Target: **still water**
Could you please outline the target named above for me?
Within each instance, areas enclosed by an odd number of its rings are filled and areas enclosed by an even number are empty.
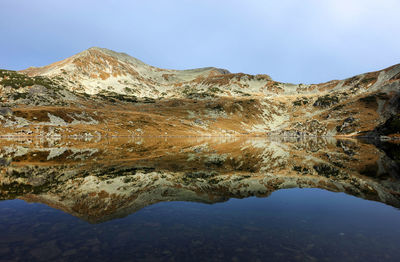
[[[131,139],[71,140],[0,140],[0,231],[0,261],[400,261],[400,204],[399,145],[373,141],[323,139],[297,140],[288,139],[154,138],[135,138]]]

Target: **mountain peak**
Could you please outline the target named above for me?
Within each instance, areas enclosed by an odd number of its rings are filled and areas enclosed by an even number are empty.
[[[94,46],[87,49],[88,50],[96,50],[100,51],[105,50],[110,50],[105,48]]]
[[[103,58],[107,58],[107,56],[111,57],[120,61],[123,62],[129,63],[141,66],[148,66],[148,65],[140,60],[125,53],[121,52],[117,52],[106,48],[98,47],[94,46],[87,49],[71,57],[75,57],[96,56],[103,56]]]
[[[21,72],[31,76],[44,76],[55,77],[59,79],[63,79],[64,83],[72,90],[79,90],[86,93],[93,94],[105,91],[110,91],[125,94],[140,94],[148,96],[153,96],[160,90],[172,89],[176,85],[181,86],[186,83],[216,76],[230,74],[228,70],[212,67],[184,70],[161,69],[147,64],[125,53],[115,51],[105,48],[94,46],[61,61],[42,67],[25,69]]]

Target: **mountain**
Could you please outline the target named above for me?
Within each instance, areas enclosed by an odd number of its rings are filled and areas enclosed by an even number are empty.
[[[196,79],[200,79],[215,75],[229,74],[229,71],[212,67],[189,70],[169,70],[157,68],[146,64],[139,60],[124,53],[119,53],[103,48],[93,47],[69,58],[40,68],[30,68],[20,71],[30,76],[45,76],[62,78],[64,82],[70,90],[84,92],[88,94],[96,94],[105,91],[109,91],[129,95],[134,94],[139,96],[158,97],[163,92],[171,92],[175,86],[186,82],[190,82]]]
[[[94,47],[61,61],[42,67],[33,67],[20,71],[0,70],[0,131],[3,136],[82,136],[86,137],[101,136],[185,135],[206,136],[276,135],[283,136],[368,136],[395,139],[399,137],[400,127],[400,64],[379,71],[366,73],[342,80],[335,80],[319,84],[293,84],[274,81],[267,75],[251,75],[240,73],[233,74],[226,70],[212,67],[188,70],[171,70],[156,68],[128,55],[101,48]]]

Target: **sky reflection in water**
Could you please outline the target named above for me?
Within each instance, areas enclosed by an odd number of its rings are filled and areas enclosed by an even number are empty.
[[[60,145],[27,146],[3,145],[0,202],[0,261],[236,261],[400,261],[400,241],[399,180],[397,174],[398,160],[394,158],[393,149],[355,142],[327,142],[285,143],[233,142],[226,147],[226,142],[217,144],[201,142],[159,143],[155,141],[144,143],[129,142],[101,148],[89,144],[85,150],[69,149],[55,151]],[[375,170],[374,161],[381,162]]]

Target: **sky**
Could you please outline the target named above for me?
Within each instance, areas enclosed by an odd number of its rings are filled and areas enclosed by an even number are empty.
[[[42,66],[61,60],[93,46],[103,47],[128,54],[154,66],[171,69],[188,69],[211,66],[223,68],[235,73],[240,72],[251,74],[267,74],[277,81],[296,83],[317,83],[337,79],[342,79],[361,73],[378,70],[400,63],[400,0],[200,0],[132,0],[128,1],[94,0],[0,0],[0,68],[18,70],[33,66]]]

